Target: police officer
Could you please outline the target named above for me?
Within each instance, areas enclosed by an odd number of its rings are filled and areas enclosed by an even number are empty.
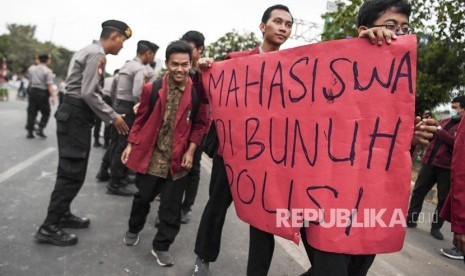
[[[55,97],[53,87],[53,73],[49,66],[51,62],[51,57],[47,54],[43,54],[38,57],[39,61],[39,64],[28,72],[30,80],[29,102],[27,112],[28,112],[26,129],[28,133],[26,138],[30,139],[35,137],[33,133],[35,121],[36,121],[37,114],[40,110],[41,115],[41,119],[39,123],[39,128],[37,132],[37,135],[43,138],[47,138],[43,131],[48,122],[51,113],[49,98],[54,105]]]
[[[154,59],[153,61],[146,65],[147,75],[147,81],[145,82],[150,82],[150,83],[154,81],[158,78],[158,71],[156,70],[157,64],[157,63]]]
[[[59,155],[58,169],[55,187],[51,197],[46,218],[34,236],[38,241],[61,246],[75,245],[79,239],[74,235],[66,232],[61,228],[87,228],[91,221],[87,218],[80,218],[70,213],[70,205],[82,186],[85,178],[90,150],[91,138],[91,131],[94,120],[94,113],[106,123],[113,123],[118,133],[127,134],[129,129],[122,117],[102,100],[103,75],[106,61],[106,54],[116,55],[121,49],[125,40],[131,37],[132,32],[126,23],[115,20],[109,20],[102,23],[102,32],[99,40],[75,53],[71,60],[68,73],[65,96],[55,115],[57,123],[57,132]]]
[[[113,105],[115,110],[120,114],[125,114],[124,120],[130,129],[133,124],[135,119],[135,115],[133,110],[133,106],[140,101],[140,97],[143,86],[147,78],[147,74],[146,65],[153,61],[159,47],[154,43],[144,40],[140,40],[137,45],[137,54],[135,58],[127,62],[120,68],[116,91],[116,98]],[[111,153],[111,171],[110,181],[107,187],[107,193],[112,195],[129,196],[133,196],[134,192],[128,189],[125,181],[128,171],[126,167],[121,161],[121,155],[127,144],[127,135],[121,134],[113,132],[117,135],[112,136],[110,149]]]

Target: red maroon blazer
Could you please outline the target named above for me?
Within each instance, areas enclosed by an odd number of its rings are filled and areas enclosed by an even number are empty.
[[[167,74],[162,79],[162,88],[158,91],[159,97],[151,113],[149,115],[149,108],[152,90],[152,83],[145,84],[142,91],[140,104],[135,121],[132,127],[128,138],[128,142],[132,143],[132,150],[125,165],[130,169],[139,173],[146,174],[151,157],[157,140],[158,134],[161,128],[166,107],[168,89],[167,80]],[[180,101],[176,116],[173,134],[173,148],[170,171],[171,175],[178,173],[185,170],[181,165],[182,157],[187,150],[190,142],[200,145],[202,138],[206,131],[208,124],[208,104],[199,100],[199,106],[196,117],[191,120],[188,118],[192,111],[192,95],[191,90],[193,86],[189,77],[187,84]]]

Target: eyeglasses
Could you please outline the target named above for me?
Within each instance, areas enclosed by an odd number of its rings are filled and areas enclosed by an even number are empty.
[[[401,26],[390,23],[387,24],[377,25],[373,25],[369,26],[369,28],[378,27],[384,27],[389,30],[395,32],[393,33],[399,34],[399,30],[402,34],[410,34],[414,33],[414,31],[412,27],[411,29],[409,25],[403,25]]]

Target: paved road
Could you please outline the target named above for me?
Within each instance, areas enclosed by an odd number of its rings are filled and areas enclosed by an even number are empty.
[[[55,128],[55,121],[52,117],[46,131],[47,139],[26,140],[25,126],[27,103],[10,97],[10,102],[0,102],[0,244],[0,275],[177,275],[191,275],[191,270],[195,259],[194,244],[201,213],[208,197],[208,186],[212,162],[205,155],[202,161],[202,170],[200,187],[194,210],[194,218],[190,224],[183,225],[181,231],[171,249],[176,261],[172,268],[160,268],[150,254],[152,239],[155,233],[154,214],[159,202],[154,203],[146,226],[141,233],[141,242],[135,247],[127,247],[121,242],[126,228],[132,199],[107,195],[105,184],[96,182],[95,177],[104,149],[92,148],[86,182],[72,206],[72,211],[78,215],[89,217],[92,221],[90,229],[81,229],[73,231],[79,236],[79,243],[73,247],[57,247],[35,243],[33,236],[36,230],[45,217],[46,210],[56,175],[57,155]],[[465,267],[464,262],[446,259],[440,255],[439,248],[451,246],[451,237],[449,225],[444,226],[445,241],[434,240],[429,233],[428,224],[422,224],[416,229],[409,229],[404,247],[401,253],[378,255],[369,275],[464,275]],[[224,227],[222,248],[218,261],[211,265],[212,275],[245,275],[248,249],[248,226],[239,220],[231,207]],[[277,238],[275,254],[269,275],[300,275],[309,265],[302,248],[288,241]],[[426,205],[427,212],[431,212],[435,206]]]

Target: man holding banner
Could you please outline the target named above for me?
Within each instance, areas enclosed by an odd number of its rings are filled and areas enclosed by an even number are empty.
[[[366,275],[376,254],[400,251],[405,237],[405,215],[408,203],[411,169],[410,147],[431,137],[430,121],[421,122],[413,117],[414,111],[416,68],[416,37],[407,35],[390,47],[372,47],[366,40],[356,39],[320,43],[279,51],[269,51],[264,55],[235,56],[231,60],[215,63],[203,77],[203,82],[209,98],[219,142],[219,152],[214,158],[211,183],[225,186],[223,182],[228,181],[229,189],[222,188],[222,198],[213,192],[203,214],[196,243],[196,272],[209,264],[203,254],[216,257],[219,251],[219,240],[215,251],[199,251],[199,238],[209,216],[209,202],[217,201],[218,213],[225,212],[233,198],[238,217],[251,225],[248,275],[267,275],[274,244],[273,234],[298,242],[303,239],[313,267],[308,275]],[[406,1],[392,0],[368,0],[361,6],[359,18],[359,34],[376,44],[389,43],[399,35],[412,33],[409,27],[410,6]],[[222,237],[213,235],[202,238],[210,245]],[[223,225],[220,220],[219,235]]]
[[[197,257],[194,269],[194,275],[208,275],[208,270],[209,262],[215,262],[219,254],[221,239],[221,234],[227,210],[232,202],[232,198],[226,171],[223,160],[221,148],[218,151],[213,158],[212,176],[210,182],[210,196],[203,212],[197,235],[195,250]],[[263,41],[260,46],[250,51],[238,52],[229,53],[227,59],[230,59],[265,53],[279,50],[280,46],[289,38],[292,28],[293,18],[287,6],[281,5],[275,5],[266,9],[263,15],[259,28],[263,35]],[[247,275],[267,275],[274,249],[274,238],[273,234],[263,231],[250,225],[250,233],[249,258],[247,268]]]
[[[382,45],[384,39],[389,43],[391,38],[401,35],[411,34],[412,30],[409,26],[409,18],[411,11],[411,6],[406,0],[368,0],[364,2],[359,11],[358,18],[358,25],[359,37],[366,37],[374,44]],[[359,276],[366,275],[374,260],[376,253],[393,252],[401,249],[405,233],[399,235],[403,237],[397,241],[399,245],[397,249],[393,248],[388,249],[389,246],[380,243],[377,248],[370,249],[344,250],[338,250],[332,251],[319,249],[310,244],[306,247],[312,266],[304,275],[319,276]],[[420,125],[417,118],[415,131],[422,131],[434,132],[430,126],[425,126],[420,130]],[[415,136],[411,144],[416,143],[422,137]],[[405,201],[404,205],[408,203],[405,196],[397,195]],[[430,125],[434,124],[433,120],[429,120],[426,124]],[[404,190],[408,191],[407,181]],[[310,231],[310,237],[316,233]],[[302,231],[305,237],[306,232]],[[348,223],[353,225],[353,221]],[[386,227],[392,227],[391,224]],[[402,230],[396,232],[402,233]],[[313,240],[318,239],[315,236]],[[352,220],[356,220],[352,216]],[[359,200],[356,206],[358,207]]]

